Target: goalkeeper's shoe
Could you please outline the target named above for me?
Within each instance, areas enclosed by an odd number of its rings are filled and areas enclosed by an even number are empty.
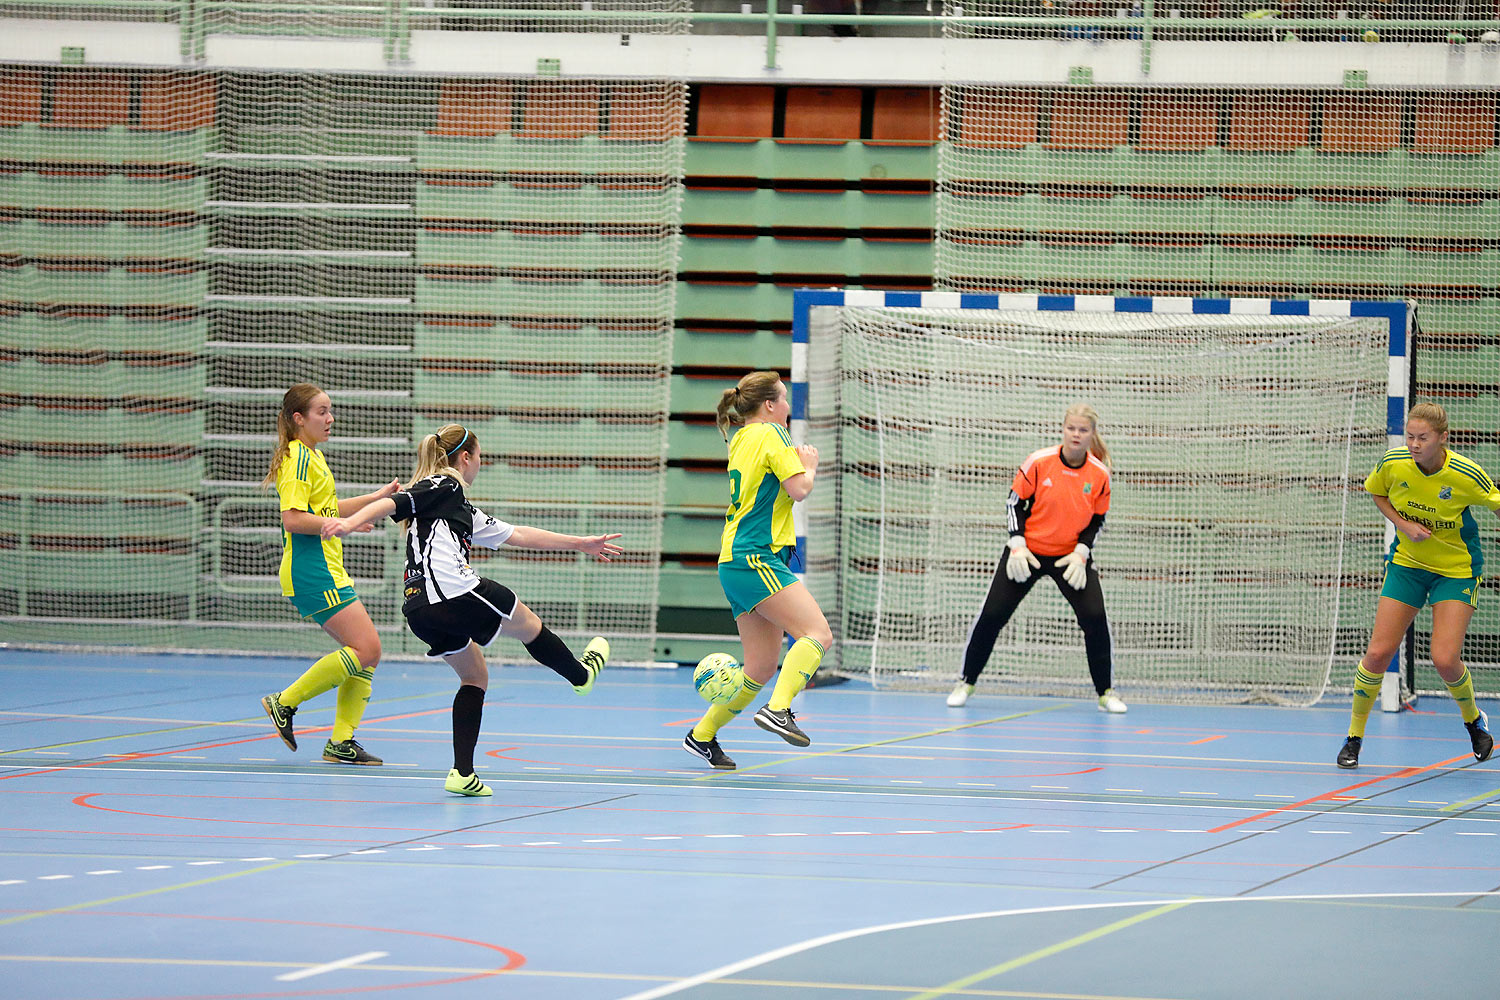
[[[1482,762],[1489,759],[1493,751],[1494,741],[1488,729],[1486,712],[1481,711],[1478,717],[1472,722],[1464,723],[1470,737],[1474,756],[1477,762]]]
[[[1358,767],[1359,755],[1362,745],[1362,737],[1348,736],[1337,756],[1336,763],[1340,768],[1353,769]]]
[[[493,795],[491,788],[478,779],[477,774],[462,775],[455,769],[450,769],[444,785],[446,791],[455,794],[473,797],[484,797]]]
[[[324,761],[359,765],[377,766],[383,764],[383,760],[371,754],[352,738],[336,743],[330,739],[325,745],[322,756]]]
[[[293,731],[293,717],[296,711],[295,707],[289,708],[280,704],[278,693],[273,693],[261,698],[261,706],[271,721],[283,743],[292,751],[297,751],[297,744]]]
[[[587,680],[582,685],[574,685],[575,692],[580,695],[586,695],[590,693],[596,679],[605,666],[610,653],[610,643],[602,637],[595,637],[588,643],[580,660],[588,674]]]
[[[1112,714],[1122,714],[1128,711],[1126,704],[1111,689],[1107,689],[1098,699],[1098,707],[1100,711]]]
[[[975,685],[966,682],[960,681],[949,694],[946,701],[947,706],[955,708],[962,707],[966,704],[969,697],[974,691]]]
[[[707,762],[716,769],[732,770],[737,768],[735,761],[724,753],[716,738],[711,739],[705,742],[696,740],[690,730],[684,740],[683,745],[684,749]]]

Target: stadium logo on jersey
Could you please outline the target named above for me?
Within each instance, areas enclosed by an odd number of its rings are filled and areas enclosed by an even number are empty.
[[[1443,500],[1448,500],[1452,498],[1452,486],[1443,486],[1439,492],[1439,498]]]

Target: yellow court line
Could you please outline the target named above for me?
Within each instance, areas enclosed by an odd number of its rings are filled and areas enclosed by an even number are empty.
[[[953,994],[973,984],[1004,973],[1110,934],[1114,932],[1191,904],[1191,899],[1167,904],[1123,919],[1074,937],[1037,950],[923,993],[911,995],[907,1000],[933,1000]]]
[[[784,757],[728,772],[718,772],[702,775],[689,780],[701,781],[719,777],[726,777],[794,761],[801,761],[900,743],[1026,717],[1072,707],[1074,703],[1064,702],[1059,704],[1004,716],[935,729],[930,731],[887,739],[864,744],[846,746],[829,750]]]
[[[1444,812],[1455,811],[1470,804],[1480,802],[1494,797],[1500,794],[1500,787],[1466,799],[1451,803],[1442,807],[1437,811]]]
[[[297,861],[285,861],[173,885],[107,898],[77,903],[65,906],[0,918],[0,926],[14,925],[45,916],[59,915],[84,909],[112,904],[178,890],[192,888],[253,874],[270,871],[302,863]]]

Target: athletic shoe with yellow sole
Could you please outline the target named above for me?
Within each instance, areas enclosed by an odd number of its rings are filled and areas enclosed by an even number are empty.
[[[444,785],[445,791],[456,794],[473,797],[484,797],[493,795],[491,788],[478,779],[477,774],[462,775],[455,769],[450,769]]]
[[[604,637],[595,637],[588,642],[580,661],[590,676],[584,684],[572,686],[579,696],[590,694],[596,679],[605,666],[610,653],[610,644]]]
[[[330,739],[325,745],[322,756],[324,761],[359,765],[378,766],[383,764],[383,760],[371,754],[352,738],[336,743]]]

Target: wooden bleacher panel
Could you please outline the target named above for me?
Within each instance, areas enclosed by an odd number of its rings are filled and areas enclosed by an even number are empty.
[[[126,73],[88,70],[57,73],[53,83],[51,119],[43,124],[55,127],[94,129],[127,124],[129,116],[130,90],[129,78]]]
[[[1142,99],[1139,139],[1136,145],[1137,150],[1157,152],[1183,152],[1204,150],[1216,145],[1218,120],[1217,99],[1211,95],[1193,95],[1177,93],[1148,93]]]
[[[1390,152],[1400,146],[1401,97],[1387,94],[1334,94],[1326,97],[1323,106],[1321,140],[1318,148],[1321,152],[1366,154]]]
[[[1312,117],[1312,103],[1310,95],[1284,92],[1235,93],[1230,100],[1228,133],[1225,143],[1225,150],[1247,153],[1290,152],[1306,147],[1310,140]]]
[[[870,145],[933,145],[938,140],[940,124],[940,92],[933,88],[882,88],[875,89],[870,138],[865,142]]]
[[[696,132],[691,138],[701,141],[722,142],[751,142],[772,136],[774,117],[774,89],[768,86],[748,85],[704,85],[698,89],[699,98],[697,112]]]
[[[0,75],[0,127],[9,127],[40,121],[42,100],[42,76],[40,71],[11,69]]]
[[[525,89],[522,122],[515,135],[524,139],[573,140],[599,133],[600,91],[597,85],[566,82],[542,81],[529,83]]]
[[[1496,98],[1492,95],[1433,94],[1426,97],[1422,102],[1425,113],[1416,116],[1412,152],[1420,154],[1442,154],[1475,155],[1487,152],[1495,147],[1496,111]]]
[[[1040,92],[1032,90],[1006,91],[993,102],[977,107],[974,102],[963,102],[959,112],[954,140],[958,146],[977,149],[1020,149],[1038,142],[1039,126]]]
[[[186,131],[213,126],[216,120],[217,85],[214,77],[204,74],[146,73],[139,77],[140,93],[137,127],[151,131]]]
[[[510,84],[502,82],[466,82],[444,81],[440,92],[437,121],[428,134],[440,136],[467,137],[493,137],[510,131],[512,116],[512,101]]]
[[[687,96],[685,84],[669,83],[664,85],[615,84],[607,92],[608,113],[603,137],[607,139],[658,142],[683,136],[685,129],[684,108]]]
[[[1126,145],[1129,137],[1129,99],[1125,94],[1107,91],[1056,92],[1052,104],[1050,126],[1044,147],[1054,150],[1107,150]]]
[[[787,91],[783,135],[776,141],[788,143],[837,144],[860,140],[862,93],[857,87],[792,87]]]

